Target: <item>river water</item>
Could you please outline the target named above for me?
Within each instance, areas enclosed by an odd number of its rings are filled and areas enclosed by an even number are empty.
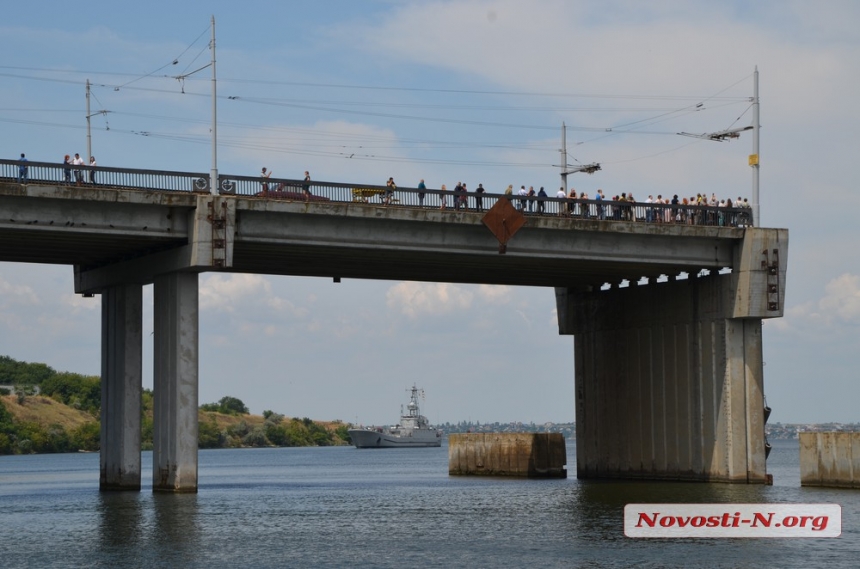
[[[530,480],[447,476],[447,448],[358,450],[351,447],[203,450],[199,454],[199,491],[195,496],[151,493],[151,453],[144,453],[144,487],[141,492],[103,493],[98,492],[98,454],[0,456],[0,567],[99,567],[217,568],[221,567],[402,568],[706,567],[860,567],[860,491],[800,488],[797,441],[776,441],[767,466],[776,479],[773,486],[678,483],[583,482],[575,478],[573,442],[568,446],[568,480]],[[623,506],[630,502],[839,503],[842,507],[842,534],[839,538],[767,539],[633,539],[623,536]]]

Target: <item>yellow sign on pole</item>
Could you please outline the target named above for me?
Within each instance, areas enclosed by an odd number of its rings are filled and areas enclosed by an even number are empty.
[[[758,154],[750,154],[748,160],[749,166],[755,166],[759,164],[759,158]]]

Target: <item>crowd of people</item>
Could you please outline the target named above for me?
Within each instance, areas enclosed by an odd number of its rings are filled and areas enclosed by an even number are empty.
[[[625,192],[608,198],[601,188],[592,196],[585,192],[578,193],[573,187],[568,192],[561,186],[552,201],[544,187],[521,186],[515,195],[512,183],[503,192],[522,214],[542,215],[553,212],[559,216],[601,220],[634,221],[650,223],[674,223],[729,226],[752,225],[751,205],[747,198],[727,199],[718,199],[714,193],[709,196],[699,193],[694,196],[680,198],[676,193],[672,198],[650,195],[643,201],[638,201],[631,192]],[[450,193],[446,185],[441,184],[438,203],[440,209],[469,210],[484,212],[484,195],[486,191],[481,183],[471,192],[465,182],[458,182]],[[382,204],[386,206],[398,201],[394,196],[398,186],[390,176],[379,196]],[[427,190],[426,182],[422,178],[417,185],[417,206],[424,209]],[[264,194],[268,190],[268,180],[272,172],[263,167],[261,175]],[[310,177],[306,170],[304,191],[309,194],[308,185]],[[475,206],[470,207],[470,200]]]
[[[83,171],[80,167],[87,164],[79,153],[75,153],[74,157],[72,160],[68,154],[64,156],[64,166],[63,171],[64,181],[67,185],[71,183],[72,173],[74,172],[75,183],[78,187],[85,182]],[[96,173],[94,168],[96,164],[95,156],[91,156],[89,164],[93,169],[89,170],[89,184],[96,184]]]
[[[718,199],[713,192],[710,197],[700,193],[690,198],[685,197],[681,198],[676,194],[670,199],[659,194],[656,198],[650,194],[645,201],[640,202],[630,193],[625,192],[608,199],[600,188],[594,198],[583,192],[578,195],[573,188],[567,195],[561,187],[556,197],[566,200],[559,209],[558,214],[574,217],[593,218],[600,220],[639,221],[650,223],[675,223],[717,225],[752,225],[751,205],[747,199],[740,196],[735,199]]]
[[[553,210],[558,216],[588,218],[600,220],[636,221],[651,223],[675,223],[735,226],[752,224],[751,205],[746,197],[719,199],[712,193],[710,197],[702,193],[682,198],[675,194],[672,198],[650,195],[643,201],[639,201],[628,191],[608,198],[600,188],[593,197],[584,192],[577,193],[572,187],[568,192],[561,186],[555,196],[556,200],[548,200],[549,196],[543,186],[536,190],[533,185],[526,188],[523,184],[515,195],[512,183],[503,192],[523,214],[543,215]],[[484,187],[480,183],[474,192],[469,192],[466,183],[458,182],[453,191],[452,204],[454,210],[469,209],[470,199],[474,201],[474,211],[484,212]],[[418,206],[424,208],[426,186],[423,178],[419,183]],[[448,209],[447,187],[444,183],[441,187],[440,209]],[[390,195],[386,192],[385,204],[389,203]],[[389,185],[393,185],[393,180],[389,178]]]
[[[90,165],[88,178],[89,178],[88,184],[96,184],[96,175],[95,166],[97,166],[96,160],[94,156],[90,156],[89,165],[84,160],[77,152],[72,159],[68,154],[64,156],[63,163],[63,182],[70,185],[74,173],[75,182],[78,186],[85,183],[85,177],[80,166]],[[29,179],[29,162],[26,157],[25,153],[21,153],[19,161],[18,172],[18,183],[28,183]]]

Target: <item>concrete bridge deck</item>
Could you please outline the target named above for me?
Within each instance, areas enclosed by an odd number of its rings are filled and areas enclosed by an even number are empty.
[[[219,203],[228,205],[233,257],[221,267],[206,264],[206,270],[282,275],[503,284],[529,286],[596,286],[630,280],[733,267],[735,244],[744,238],[745,228],[698,225],[615,222],[556,216],[526,216],[525,226],[510,240],[506,255],[498,254],[498,241],[483,224],[479,212],[330,201],[293,201],[231,195],[220,196]],[[87,272],[133,260],[164,257],[167,251],[181,251],[193,238],[194,214],[201,203],[207,204],[210,196],[184,192],[6,183],[0,182],[0,243],[0,261],[75,265]],[[140,270],[133,280],[149,284],[156,273]]]

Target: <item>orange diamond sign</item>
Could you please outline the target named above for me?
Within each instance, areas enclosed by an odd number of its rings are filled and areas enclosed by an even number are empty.
[[[482,219],[482,221],[498,240],[500,244],[499,252],[503,254],[506,250],[506,245],[509,240],[525,223],[525,218],[523,214],[516,210],[509,199],[501,198],[487,212]]]

